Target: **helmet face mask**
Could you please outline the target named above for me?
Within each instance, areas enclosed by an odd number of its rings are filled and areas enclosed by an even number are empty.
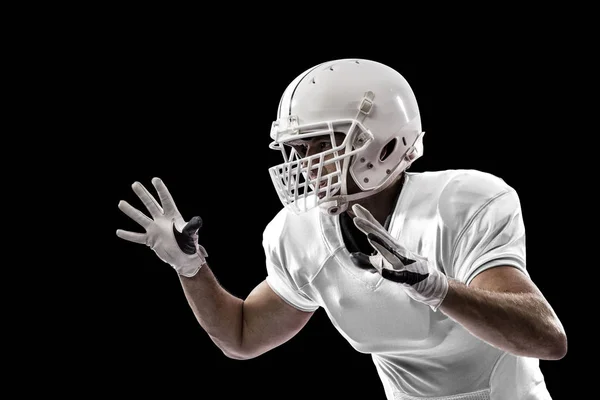
[[[372,143],[373,138],[370,132],[359,122],[355,120],[337,120],[324,123],[296,127],[292,130],[278,133],[278,140],[271,143],[270,148],[281,150],[284,162],[269,169],[271,178],[282,203],[296,213],[307,211],[315,206],[330,202],[334,199],[348,194],[347,176],[351,165],[355,161],[355,156]],[[304,154],[288,143],[300,140],[306,140],[323,136],[328,137],[332,147],[318,153],[308,155]],[[344,140],[340,143],[336,143],[336,133],[344,133]]]
[[[334,215],[346,210],[349,202],[370,196],[388,187],[415,160],[422,155],[422,136],[420,116],[414,94],[405,79],[397,72],[382,64],[367,60],[346,59],[327,62],[312,68],[297,77],[288,87],[281,98],[277,119],[272,123],[270,148],[282,151],[283,163],[268,169],[274,185],[283,205],[296,213],[301,213],[318,206],[326,213]],[[293,148],[295,142],[312,140],[320,136],[328,137],[332,144],[327,150],[307,155],[297,148]],[[335,143],[335,133],[345,134],[343,143]],[[349,193],[348,179],[352,180],[353,193]]]

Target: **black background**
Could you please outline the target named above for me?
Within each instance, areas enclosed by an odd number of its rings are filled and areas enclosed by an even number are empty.
[[[570,200],[565,190],[569,177],[556,148],[571,141],[558,102],[569,98],[571,87],[554,77],[563,74],[567,64],[557,62],[553,48],[542,43],[498,44],[485,48],[448,45],[444,51],[418,51],[416,42],[391,42],[386,46],[357,46],[331,38],[321,40],[320,46],[278,44],[275,37],[221,39],[217,45],[205,40],[200,46],[133,31],[115,38],[95,38],[94,49],[84,62],[91,72],[84,79],[95,100],[92,107],[81,114],[92,139],[82,167],[98,180],[90,187],[99,201],[98,221],[103,249],[99,252],[93,280],[103,286],[99,292],[83,294],[95,310],[88,318],[90,337],[79,349],[78,358],[84,363],[90,390],[131,395],[163,395],[169,398],[226,398],[259,397],[263,399],[315,398],[357,398],[384,399],[383,390],[370,356],[356,352],[333,327],[322,310],[317,311],[304,329],[287,343],[253,360],[239,361],[226,358],[195,321],[175,273],[147,248],[116,238],[115,229],[139,230],[137,226],[116,208],[120,199],[144,209],[130,187],[137,180],[153,191],[150,179],[157,175],[167,184],[185,219],[199,214],[205,222],[199,238],[209,253],[209,263],[222,286],[242,299],[267,276],[261,244],[263,228],[281,208],[266,169],[280,161],[280,154],[269,149],[269,129],[283,91],[295,76],[317,63],[336,58],[369,58],[391,65],[408,79],[418,99],[425,133],[425,154],[410,169],[416,171],[464,168],[482,170],[499,176],[519,192],[527,234],[527,267],[533,279],[558,314],[569,335],[575,323],[557,263],[556,242],[575,244],[570,219],[562,211]],[[566,390],[564,381],[572,351],[572,340],[569,354],[560,361],[540,361],[551,394],[558,400]]]

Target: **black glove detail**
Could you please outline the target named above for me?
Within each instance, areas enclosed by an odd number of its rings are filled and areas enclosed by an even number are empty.
[[[395,282],[404,284],[413,285],[422,281],[427,278],[430,274],[421,274],[414,272],[404,270],[400,271],[392,270],[384,268],[382,271],[382,276],[387,279]]]
[[[193,235],[199,230],[202,225],[202,219],[198,216],[194,216],[185,226],[182,231],[183,232],[178,232],[173,224],[173,232],[177,243],[180,249],[186,254],[192,255],[197,252],[196,246],[194,242]]]
[[[360,268],[368,271],[372,273],[376,273],[378,271],[377,270],[371,263],[368,255],[365,254],[360,252],[354,252],[350,254],[350,256],[352,261],[355,265],[356,266]]]
[[[387,279],[399,283],[413,285],[422,281],[428,277],[429,273],[422,274],[405,270],[399,271],[383,268],[382,271],[382,276]],[[404,266],[414,263],[416,261],[407,258],[398,253],[396,250],[391,247],[377,235],[370,233],[367,236],[369,240],[378,244],[383,247],[401,261]]]

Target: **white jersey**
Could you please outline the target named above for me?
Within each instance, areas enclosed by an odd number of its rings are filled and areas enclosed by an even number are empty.
[[[546,400],[550,398],[537,359],[514,356],[498,349],[471,335],[467,330],[440,311],[435,312],[428,306],[413,300],[406,295],[402,286],[354,265],[344,244],[338,217],[327,216],[317,208],[298,216],[283,208],[265,228],[263,239],[267,262],[267,281],[271,288],[289,304],[300,310],[315,311],[321,306],[342,336],[359,352],[371,354],[389,400],[433,398],[440,399]],[[525,232],[519,198],[515,190],[498,177],[475,170],[448,170],[438,172],[406,173],[405,181],[390,220],[388,231],[411,251],[426,257],[448,276],[468,285],[479,272],[498,265],[510,265],[527,274],[525,259]]]

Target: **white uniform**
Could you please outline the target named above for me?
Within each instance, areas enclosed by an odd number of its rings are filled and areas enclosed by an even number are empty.
[[[323,308],[336,328],[358,352],[371,354],[388,399],[452,399],[535,400],[550,399],[537,359],[512,356],[480,340],[440,311],[434,312],[431,308],[408,297],[401,285],[384,279],[381,275],[360,269],[354,265],[344,244],[338,216],[327,216],[316,208],[298,216],[283,208],[265,228],[263,240],[267,262],[267,284],[289,304],[301,310],[312,311]],[[448,170],[438,172],[406,173],[406,180],[393,212],[388,231],[410,250],[431,259],[447,276],[468,284],[479,273],[494,266],[510,265],[527,274],[525,259],[525,231],[518,194],[500,178],[475,170]]]

